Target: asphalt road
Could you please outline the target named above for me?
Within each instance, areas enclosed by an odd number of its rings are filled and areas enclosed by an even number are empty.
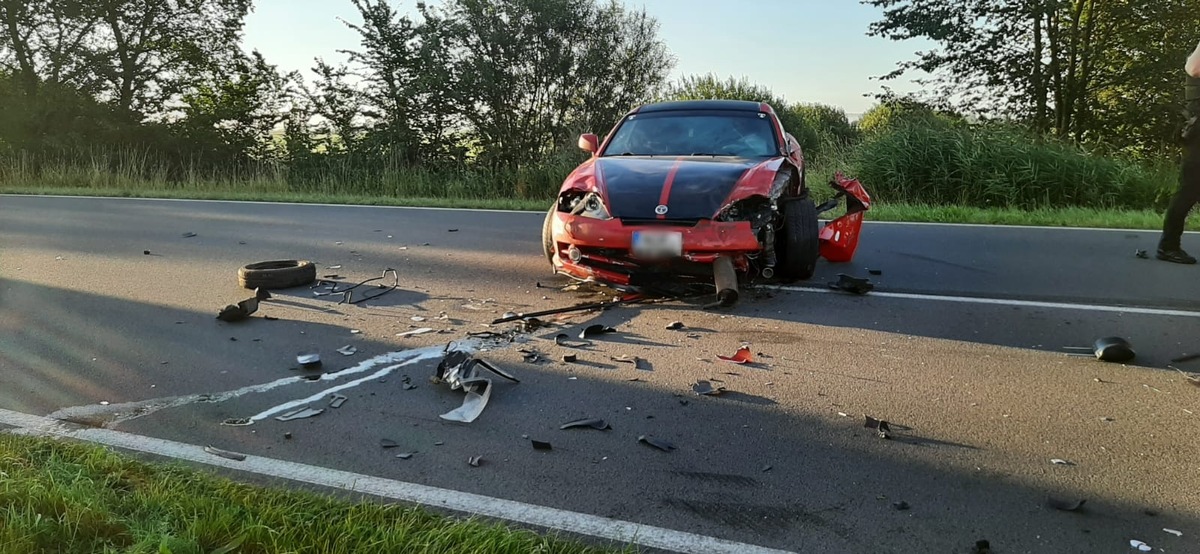
[[[0,407],[132,432],[631,521],[799,552],[967,552],[977,539],[988,539],[996,552],[1125,552],[1136,538],[1166,552],[1196,552],[1200,528],[1200,443],[1195,438],[1200,391],[1166,366],[1171,358],[1200,349],[1200,317],[1153,310],[1200,311],[1200,269],[1135,258],[1135,249],[1153,250],[1155,233],[868,223],[855,264],[823,265],[810,287],[821,288],[838,273],[882,269],[872,296],[758,287],[730,311],[704,311],[693,305],[671,304],[578,315],[480,354],[520,377],[520,384],[497,380],[489,406],[474,424],[455,424],[437,418],[462,403],[462,394],[429,382],[437,356],[397,368],[374,357],[405,350],[423,353],[478,331],[499,314],[564,306],[592,296],[534,285],[561,286],[539,255],[540,214],[408,209],[0,196]],[[320,271],[354,283],[396,268],[400,289],[353,307],[303,288],[279,293],[250,321],[231,325],[213,319],[219,308],[249,295],[236,284],[236,268],[250,262],[289,258],[313,259]],[[1130,337],[1139,351],[1136,366],[1063,355],[1065,346],[1087,346],[1105,334]],[[321,350],[326,372],[350,371],[315,382],[277,382],[297,375],[295,355],[311,347]],[[546,340],[594,322],[619,329],[577,352]],[[290,404],[326,408],[318,417],[281,423],[270,417]],[[611,430],[558,430],[560,423],[585,417],[605,418]],[[881,440],[862,425],[866,414],[892,422],[893,440]],[[1058,512],[1045,504],[1049,496],[1088,500],[1084,512]],[[757,363],[741,366],[719,360],[749,342]],[[697,396],[691,386],[701,378],[728,389],[721,397]],[[641,434],[666,439],[678,447],[669,454],[638,443]],[[323,391],[358,380],[335,410]],[[270,414],[249,427],[220,425],[224,420]],[[538,349],[546,362],[525,364],[517,348]],[[646,359],[645,370],[613,360],[622,354]],[[535,451],[525,437],[552,442],[554,451]],[[1089,310],[1014,302],[1089,304]],[[419,326],[445,332],[396,337]],[[1200,252],[1200,237],[1188,234],[1184,247]],[[358,348],[350,357],[335,352],[347,344]],[[473,468],[464,462],[477,454],[485,463]],[[672,320],[686,323],[684,330],[664,329]],[[980,301],[942,301],[948,295]],[[558,361],[571,352],[579,363]]]

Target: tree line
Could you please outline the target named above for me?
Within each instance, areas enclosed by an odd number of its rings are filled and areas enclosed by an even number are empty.
[[[668,80],[675,62],[654,18],[614,0],[446,0],[435,6],[416,2],[416,16],[408,16],[386,0],[349,0],[361,21],[349,24],[359,41],[338,65],[314,59],[314,79],[281,71],[258,53],[241,49],[242,31],[253,0],[0,0],[0,156],[22,156],[36,163],[107,149],[134,152],[149,163],[230,171],[270,164],[284,168],[293,179],[315,178],[332,167],[367,168],[380,164],[429,168],[524,168],[574,156],[574,136],[583,131],[605,132],[629,108],[646,101],[677,98],[741,98],[772,102],[790,130],[813,155],[858,141],[863,131],[835,107],[786,100],[747,80],[704,75]],[[1158,157],[1170,151],[1182,95],[1180,65],[1197,38],[1185,33],[1200,27],[1200,12],[1187,0],[861,0],[884,10],[869,33],[890,38],[927,37],[941,46],[882,78],[895,78],[917,69],[933,75],[925,96],[880,96],[880,108],[897,113],[897,107],[1008,120],[1050,137],[1116,152]]]

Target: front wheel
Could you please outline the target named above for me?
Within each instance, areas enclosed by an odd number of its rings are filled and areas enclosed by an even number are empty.
[[[807,280],[814,275],[819,254],[819,239],[818,216],[812,199],[806,198],[785,199],[782,203],[784,222],[782,231],[776,242],[779,274],[784,281]]]

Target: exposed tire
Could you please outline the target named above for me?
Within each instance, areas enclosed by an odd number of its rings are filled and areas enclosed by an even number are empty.
[[[814,275],[819,255],[819,223],[815,205],[810,198],[795,198],[782,201],[784,221],[782,232],[777,236],[776,242],[778,262],[778,274],[784,281],[807,280]]]
[[[291,288],[311,284],[316,278],[316,266],[312,262],[296,260],[278,260],[261,262],[247,265],[239,269],[238,275],[239,283],[243,288],[252,289],[261,288],[266,290]]]
[[[556,207],[552,206],[548,212],[544,221],[542,233],[542,237],[543,253],[553,269],[554,243],[552,233],[552,225],[554,212]]]

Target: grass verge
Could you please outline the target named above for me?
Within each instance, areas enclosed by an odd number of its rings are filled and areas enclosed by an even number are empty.
[[[421,553],[550,553],[573,554],[613,552],[527,531],[515,531],[499,525],[439,516],[417,508],[361,502],[356,504],[313,493],[265,488],[242,484],[174,464],[151,464],[96,446],[43,438],[0,435],[0,553],[86,553],[111,552],[176,554],[323,552],[328,553],[390,552]]]
[[[488,209],[544,212],[550,204],[549,200],[467,198],[405,197],[242,190],[203,190],[167,189],[136,190],[81,187],[77,188],[51,187],[7,187],[0,187],[0,194],[84,196],[221,200],[389,206]],[[1109,228],[1137,230],[1160,230],[1163,215],[1152,210],[1129,210],[1086,208],[1052,208],[1027,210],[1012,208],[984,208],[909,204],[875,203],[868,215],[869,221],[1048,226],[1056,227]],[[1188,230],[1200,232],[1200,218],[1191,218],[1188,223]]]

